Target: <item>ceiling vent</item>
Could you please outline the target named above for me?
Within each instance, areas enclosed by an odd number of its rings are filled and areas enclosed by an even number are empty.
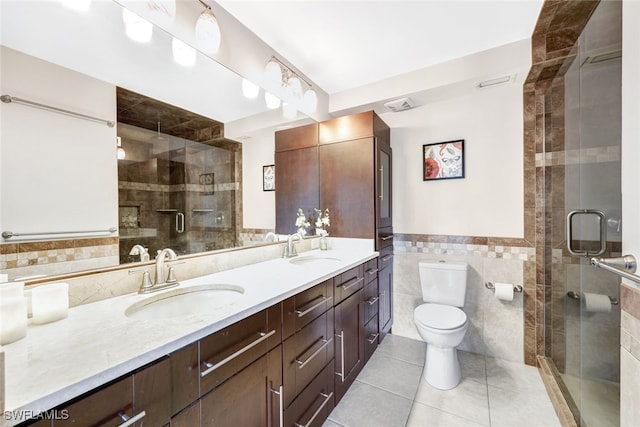
[[[393,112],[399,112],[407,110],[415,107],[414,102],[409,98],[404,98],[395,100],[384,103],[384,107]]]
[[[508,75],[479,82],[476,85],[477,88],[482,89],[495,86],[511,83],[515,81],[516,75]]]

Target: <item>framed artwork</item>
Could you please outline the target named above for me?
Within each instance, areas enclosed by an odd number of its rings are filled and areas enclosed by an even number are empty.
[[[446,179],[464,178],[464,139],[450,141],[423,145],[423,181]]]
[[[263,167],[263,191],[275,191],[275,165],[268,165]]]
[[[202,189],[201,194],[204,195],[214,195],[214,173],[204,173],[199,176],[199,183]]]

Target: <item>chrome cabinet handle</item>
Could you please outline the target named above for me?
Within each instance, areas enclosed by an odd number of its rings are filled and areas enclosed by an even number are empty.
[[[573,210],[567,214],[566,224],[567,244],[567,248],[570,254],[576,256],[593,257],[603,255],[606,251],[606,227],[605,214],[601,211],[589,209],[581,209],[579,210]],[[599,232],[600,248],[598,252],[592,252],[573,249],[573,218],[577,215],[582,215],[594,215],[598,217],[600,228]]]
[[[303,311],[297,310],[294,312],[296,313],[298,318],[303,317],[310,312],[323,305],[329,298],[330,297],[321,296],[322,300],[308,308]]]
[[[345,291],[357,285],[365,279],[363,278],[354,278],[342,285],[341,285]]]
[[[382,262],[385,262],[392,258],[393,256],[394,255],[390,254],[382,258]]]
[[[284,398],[283,389],[283,385],[279,385],[278,390],[271,388],[271,392],[279,396],[279,411],[280,415],[279,420],[279,425],[280,427],[284,427],[284,404],[283,400]]]
[[[340,373],[336,372],[336,373],[340,378],[343,383],[345,379],[345,373],[344,346],[344,330],[339,334],[335,336],[339,338],[341,342],[340,346],[341,360],[340,364],[341,368],[341,372]]]
[[[131,417],[127,416],[124,412],[119,412],[118,415],[124,422],[117,427],[128,427],[140,420],[146,416],[146,411],[143,411],[136,415],[137,416]]]
[[[380,176],[380,187],[379,185],[380,191],[380,195],[379,197],[382,202],[384,199],[384,187],[383,182],[384,184],[384,171],[383,167],[381,167],[379,168]]]
[[[320,396],[324,397],[325,399],[321,405],[314,413],[310,419],[306,424],[295,423],[295,427],[309,427],[322,410],[327,404],[330,400],[333,395],[333,392],[330,392],[328,395],[324,393],[320,393]]]
[[[267,339],[275,334],[276,330],[274,329],[268,333],[262,332],[260,333],[261,337],[239,350],[235,352],[221,361],[215,364],[211,364],[210,362],[201,362],[207,369],[199,374],[202,378],[214,371],[225,364],[249,350]]]
[[[371,344],[372,344],[378,339],[379,335],[377,332],[375,335],[374,333],[371,339],[367,339],[367,341]]]
[[[369,305],[372,305],[376,303],[380,298],[379,296],[375,296],[377,297],[373,297],[366,301]]]
[[[180,212],[176,214],[175,225],[176,232],[181,233],[183,233],[185,229],[185,214]]]
[[[376,269],[371,269],[367,270],[367,273],[370,275],[374,275],[378,273],[379,269],[375,268]]]
[[[297,369],[302,369],[313,359],[323,350],[330,344],[333,342],[333,339],[325,340],[327,339],[320,339],[323,343],[316,351],[307,358],[304,362],[298,359],[294,361],[299,365]]]
[[[382,241],[387,241],[385,240],[393,239],[394,234],[390,234],[390,235],[382,237],[381,238]]]

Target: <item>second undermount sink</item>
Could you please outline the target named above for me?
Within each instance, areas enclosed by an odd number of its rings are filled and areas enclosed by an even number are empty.
[[[154,295],[131,305],[124,311],[127,317],[139,319],[157,319],[179,317],[197,314],[206,314],[227,306],[239,300],[244,295],[244,287],[228,284],[204,284],[189,287],[179,288]]]
[[[336,264],[342,262],[342,260],[338,258],[326,255],[315,254],[313,255],[301,255],[290,259],[289,261],[291,264],[303,266],[331,266]]]

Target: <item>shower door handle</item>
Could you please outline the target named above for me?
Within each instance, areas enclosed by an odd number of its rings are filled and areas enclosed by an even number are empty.
[[[606,227],[605,214],[601,211],[589,209],[581,209],[577,210],[574,210],[568,213],[566,222],[567,236],[567,248],[570,254],[576,256],[592,257],[599,256],[605,253],[606,249]],[[594,215],[598,217],[599,223],[599,239],[600,247],[597,252],[591,252],[584,250],[573,249],[573,218],[578,215]]]
[[[177,233],[183,233],[185,230],[185,214],[180,212],[176,214],[175,223],[175,228]]]

